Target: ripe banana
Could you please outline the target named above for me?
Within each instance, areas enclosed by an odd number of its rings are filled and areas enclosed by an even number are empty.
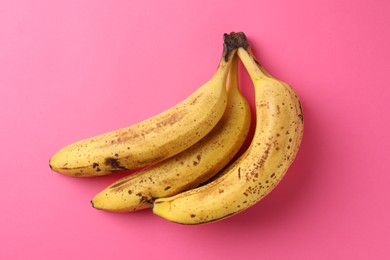
[[[64,147],[51,158],[49,163],[52,170],[66,175],[83,177],[103,175],[122,170],[135,169],[154,164],[177,154],[192,146],[212,130],[221,118],[225,110],[227,100],[226,81],[232,58],[236,50],[235,44],[229,35],[224,35],[224,51],[217,70],[211,79],[187,98],[171,108],[155,116],[133,125],[107,133],[73,143]]]
[[[153,213],[174,222],[185,224],[200,224],[223,219],[243,211],[256,203],[269,193],[281,180],[296,156],[303,136],[303,117],[300,102],[294,91],[286,84],[275,79],[266,73],[256,61],[252,53],[241,47],[237,52],[244,65],[248,71],[255,87],[256,127],[253,139],[248,149],[229,167],[225,170],[214,180],[200,187],[170,197],[158,199],[153,204]]]
[[[92,203],[93,207],[104,210],[122,212],[128,212],[150,207],[153,201],[157,198],[171,196],[183,191],[194,188],[205,182],[221,170],[234,156],[239,151],[245,140],[249,130],[251,115],[250,108],[244,96],[241,95],[238,86],[238,57],[234,55],[231,68],[229,73],[227,91],[228,95],[226,111],[221,119],[212,131],[194,145],[186,150],[158,164],[136,173],[125,177],[117,181],[102,191],[93,198]]]

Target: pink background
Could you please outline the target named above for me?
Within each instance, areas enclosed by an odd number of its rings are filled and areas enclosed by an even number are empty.
[[[94,1],[5,0],[0,2],[0,104],[1,172],[0,259],[250,259],[386,259],[390,259],[390,184],[389,161],[390,35],[390,1],[325,0],[221,1]],[[186,226],[174,224],[153,215],[149,210],[128,214],[109,213],[93,209],[88,202],[96,193],[124,174],[92,179],[75,179],[51,172],[48,166],[49,157],[65,144],[134,123],[160,112],[180,101],[211,77],[215,70],[222,50],[222,33],[243,30],[252,43],[258,58],[271,73],[292,85],[300,95],[304,108],[306,128],[303,143],[297,159],[281,184],[259,204],[230,219],[203,226]],[[249,78],[242,66],[240,72],[242,89],[253,105],[253,91]]]

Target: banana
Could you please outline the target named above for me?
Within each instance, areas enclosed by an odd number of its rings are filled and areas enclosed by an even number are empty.
[[[52,170],[70,176],[87,177],[104,175],[123,170],[136,169],[160,162],[181,152],[193,145],[211,131],[221,118],[226,108],[227,97],[226,88],[226,81],[231,63],[231,58],[236,51],[235,42],[231,36],[224,34],[224,50],[218,67],[212,78],[183,101],[163,112],[150,118],[130,126],[73,143],[64,147],[52,156],[49,163]]]
[[[148,208],[156,198],[171,196],[183,191],[194,188],[205,182],[221,170],[235,155],[239,150],[243,144],[249,131],[251,116],[250,108],[245,98],[240,92],[238,85],[238,57],[234,55],[228,78],[228,82],[227,91],[228,95],[226,111],[221,119],[212,131],[194,145],[186,150],[158,164],[136,173],[125,177],[117,181],[96,195],[91,202],[94,208],[111,211],[122,212],[128,212]]]
[[[243,45],[237,52],[246,69],[247,69],[255,87],[256,127],[252,141],[248,149],[229,167],[218,175],[216,179],[200,187],[169,197],[157,199],[153,205],[153,213],[173,222],[184,224],[200,224],[220,220],[236,214],[254,205],[272,191],[281,180],[294,160],[299,149],[303,135],[303,118],[302,109],[298,97],[289,85],[278,80],[266,73],[256,61],[252,53],[247,51],[248,47]]]

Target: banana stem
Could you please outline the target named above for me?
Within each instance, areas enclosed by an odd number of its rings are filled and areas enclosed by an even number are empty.
[[[234,92],[238,91],[238,63],[239,59],[237,55],[234,55],[232,59],[232,63],[229,71],[228,80],[229,84],[227,84],[227,87],[229,91],[229,93],[236,93]]]
[[[234,33],[236,32],[232,32],[229,34],[225,33],[224,36],[224,55],[225,61],[228,61],[232,53],[232,52],[241,47],[245,48],[246,50],[249,46],[249,44],[247,40],[246,35],[242,32]]]
[[[260,80],[268,76],[266,72],[265,74],[264,71],[260,69],[261,67],[260,63],[258,63],[253,55],[249,50],[249,52],[245,49],[243,47],[239,47],[241,48],[238,48],[237,53],[247,70],[249,74],[253,80]]]

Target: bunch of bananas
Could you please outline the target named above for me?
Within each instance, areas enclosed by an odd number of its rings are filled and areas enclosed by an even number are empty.
[[[141,169],[115,182],[96,195],[91,201],[94,208],[118,212],[129,212],[151,207],[155,214],[173,222],[185,224],[202,224],[226,218],[242,211],[255,204],[270,192],[280,181],[294,160],[300,146],[303,134],[303,118],[302,109],[298,96],[289,85],[274,78],[256,60],[244,32],[224,34],[224,49],[218,68],[211,79],[178,104],[155,116],[133,125],[71,144],[58,151],[50,160],[51,169],[62,174],[79,177],[100,176],[119,171],[134,169]],[[238,63],[240,59],[247,70],[255,88],[255,103],[256,127],[250,144],[242,154],[238,154],[247,138],[251,122],[251,111],[247,101],[240,91],[238,81]]]

